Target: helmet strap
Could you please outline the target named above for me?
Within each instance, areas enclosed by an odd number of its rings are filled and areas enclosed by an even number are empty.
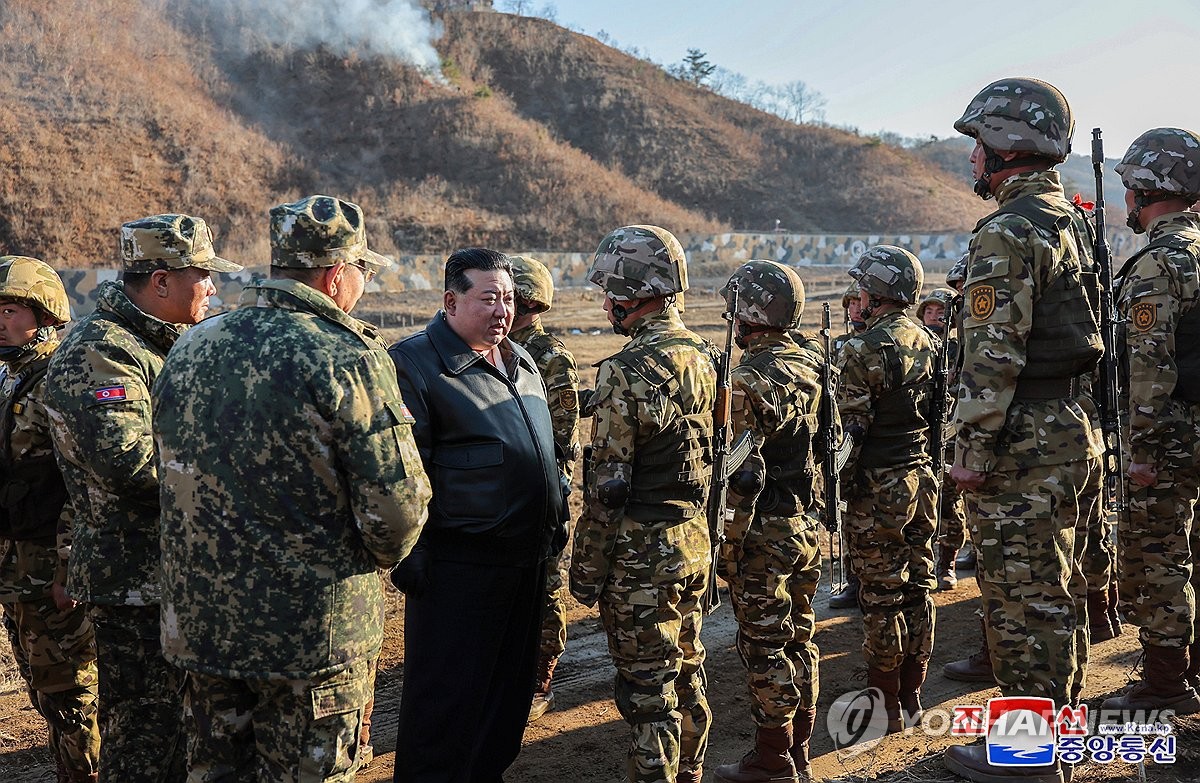
[[[1018,155],[1010,160],[1006,160],[988,145],[980,143],[985,153],[984,170],[982,176],[975,181],[973,188],[975,193],[985,200],[993,198],[992,186],[991,182],[993,175],[1009,169],[1027,166],[1044,158],[1038,155]]]
[[[1159,202],[1174,200],[1183,200],[1187,198],[1180,194],[1162,191],[1156,192],[1137,190],[1134,194],[1134,208],[1129,211],[1126,222],[1129,228],[1136,234],[1140,234],[1146,231],[1140,220],[1140,214],[1143,208]]]
[[[875,310],[884,304],[883,300],[868,292],[868,305],[860,309],[865,322],[866,320],[871,318]]]
[[[623,324],[628,317],[631,310],[636,310],[640,304],[640,300],[635,301],[632,308],[628,307],[624,304],[613,300],[610,310],[614,319],[612,326],[614,332],[619,335],[626,336],[630,336],[630,332]]]

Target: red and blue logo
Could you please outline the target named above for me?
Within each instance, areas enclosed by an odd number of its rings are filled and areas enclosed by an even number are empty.
[[[114,402],[126,400],[126,390],[124,384],[118,384],[97,389],[94,393],[94,399],[99,402]]]
[[[1054,763],[1056,736],[1055,728],[1057,713],[1052,699],[1035,697],[1004,697],[989,699],[987,705],[987,722],[986,745],[988,763],[997,766],[1017,767],[1042,766]]]

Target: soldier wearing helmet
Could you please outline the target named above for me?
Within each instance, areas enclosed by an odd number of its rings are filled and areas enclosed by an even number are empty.
[[[813,449],[821,391],[822,346],[810,338],[793,339],[804,305],[804,285],[794,269],[772,261],[753,260],[740,265],[721,292],[731,305],[731,285],[738,285],[737,307],[733,312],[737,343],[744,350],[739,363],[731,372],[731,426],[734,439],[748,432],[755,443],[751,454],[731,480],[729,500],[734,515],[726,524],[719,565],[727,582],[739,628],[736,647],[750,674],[751,713],[757,728],[755,747],[738,762],[717,768],[716,780],[739,782],[777,780],[810,774],[808,748],[816,713],[819,651],[812,638],[815,621],[812,604],[820,573],[819,528],[813,511],[815,467]]]
[[[540,316],[552,308],[554,287],[550,271],[536,258],[510,255],[514,285],[516,313],[509,337],[528,351],[533,358],[545,383],[547,399],[554,431],[559,468],[569,482],[581,450],[579,438],[579,378],[575,359],[561,340],[545,331]],[[548,568],[546,596],[535,689],[529,717],[531,723],[539,718],[553,705],[552,677],[559,658],[565,649],[567,629],[567,592],[561,572],[566,568],[568,557],[565,549],[557,564]]]
[[[920,693],[932,648],[934,607],[929,594],[935,585],[932,544],[935,517],[936,481],[931,469],[928,414],[937,351],[937,339],[907,316],[906,310],[917,303],[923,280],[923,267],[914,255],[898,247],[881,245],[870,248],[848,272],[858,283],[868,329],[843,345],[838,410],[855,446],[841,476],[847,499],[845,530],[853,568],[860,580],[859,601],[863,614],[868,683],[883,693],[890,732],[916,725],[921,716]]]
[[[97,779],[100,737],[97,716],[97,675],[94,632],[84,605],[68,600],[63,589],[66,575],[59,570],[59,545],[69,546],[69,538],[57,526],[68,495],[54,458],[44,402],[46,368],[58,344],[58,330],[70,320],[70,306],[62,282],[52,267],[37,259],[23,256],[4,256],[0,258],[0,360],[5,363],[0,389],[3,417],[0,422],[0,597],[14,655],[34,709],[46,720],[60,780],[85,781]]]
[[[98,286],[96,309],[73,328],[50,360],[45,397],[52,439],[74,512],[66,592],[87,606],[95,629],[105,776],[106,780],[183,779],[185,768],[182,708],[183,673],[164,658],[159,636],[160,572],[160,510],[158,463],[152,432],[150,390],[167,354],[183,329],[203,319],[215,290],[211,273],[239,271],[242,267],[215,254],[212,231],[202,218],[166,213],[132,221],[121,226],[118,247],[124,270],[121,281],[105,281]]]
[[[1055,165],[1069,154],[1074,122],[1068,102],[1054,86],[1034,79],[1010,77],[986,86],[969,104],[953,127],[977,141],[971,157],[978,195],[998,201],[998,210],[980,221],[968,248],[959,401],[956,408],[954,461],[950,476],[964,493],[980,567],[978,575],[987,625],[987,638],[994,677],[1004,696],[1045,696],[1060,704],[1071,701],[1082,682],[1087,636],[1078,620],[1085,615],[1086,584],[1081,567],[1084,541],[1076,542],[1075,522],[1097,518],[1102,445],[1095,408],[1085,393],[1085,379],[1104,352],[1093,302],[1098,300],[1086,222],[1064,194]],[[988,763],[983,746],[955,746],[943,756],[949,769],[972,780],[990,780],[1003,770]],[[1057,764],[1028,770],[1030,780],[1059,781]],[[1027,503],[1029,486],[1042,487],[1042,501]],[[1074,637],[1064,633],[1064,628],[1081,629]],[[1015,539],[1028,545],[1014,548]]]
[[[616,669],[616,702],[633,733],[628,775],[632,781],[700,781],[711,715],[704,690],[701,600],[705,591],[711,557],[705,508],[710,487],[715,371],[708,343],[684,326],[675,301],[687,287],[686,260],[677,238],[658,226],[628,226],[613,231],[601,241],[588,278],[605,292],[604,308],[615,331],[631,338],[619,352],[599,364],[595,390],[583,413],[593,417],[591,455],[585,468],[584,511],[576,526],[570,573],[570,592],[587,607],[598,603]]]
[[[1125,616],[1137,626],[1144,653],[1142,679],[1126,692],[1103,703],[1104,709],[1143,710],[1171,709],[1179,715],[1200,711],[1200,700],[1188,680],[1200,673],[1200,645],[1196,632],[1197,539],[1194,506],[1200,474],[1194,455],[1200,429],[1200,216],[1192,208],[1200,196],[1200,137],[1193,131],[1176,128],[1154,128],[1137,137],[1116,168],[1125,186],[1130,226],[1150,240],[1122,268],[1115,302],[1123,314],[1128,396],[1127,440],[1132,458],[1127,470],[1129,513],[1118,520],[1120,595]],[[1186,569],[1179,566],[1191,557],[1191,590]]]

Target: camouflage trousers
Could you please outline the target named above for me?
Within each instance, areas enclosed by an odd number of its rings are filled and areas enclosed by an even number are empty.
[[[941,516],[937,543],[942,551],[956,552],[962,548],[967,539],[965,509],[961,493],[947,475],[943,477],[939,495],[940,512]]]
[[[821,559],[816,521],[801,518],[800,532],[793,532],[792,520],[759,517],[751,527],[740,549],[736,574],[728,580],[730,597],[738,624],[737,650],[748,671],[748,684],[752,716],[757,727],[776,728],[790,724],[798,708],[815,707],[819,681],[819,650],[813,639],[815,620],[812,602],[821,573]]]
[[[1071,463],[989,473],[980,487],[964,494],[974,544],[978,551],[977,580],[980,586],[988,643],[996,681],[1005,696],[1049,697],[1057,704],[1068,703],[1071,692],[1078,690],[1085,669],[1086,647],[1080,649],[1079,638],[1086,640],[1087,626],[1082,604],[1087,589],[1076,553],[1076,528],[1090,511],[1081,511],[1080,498],[1096,486],[1099,476],[1099,460],[1082,460]]]
[[[365,707],[372,696],[374,680],[372,662],[360,659],[339,673],[298,680],[234,679],[189,672],[184,702],[188,736],[189,783],[253,783],[267,780],[282,783],[352,782],[361,763],[361,730]]]
[[[707,702],[703,664],[705,653],[700,636],[703,615],[699,603],[706,587],[707,570],[674,581],[633,590],[604,589],[599,602],[600,614],[608,639],[609,650],[617,671],[615,681],[615,702],[622,717],[631,725],[632,733],[627,770],[632,783],[674,783],[680,769],[699,769],[704,760],[712,714]]]
[[[1071,574],[1070,591],[1074,604],[1076,623],[1076,661],[1075,672],[1068,690],[1071,703],[1078,703],[1085,685],[1090,653],[1090,627],[1087,596],[1090,591],[1106,590],[1112,575],[1112,562],[1108,560],[1107,552],[1112,552],[1111,529],[1103,503],[1103,471],[1101,462],[1090,465],[1088,474],[1078,493],[1075,528],[1074,558],[1076,565]]]
[[[1086,544],[1082,548],[1082,570],[1087,582],[1087,591],[1092,592],[1101,592],[1107,590],[1115,575],[1116,563],[1116,543],[1114,542],[1112,521],[1104,503],[1103,492],[1103,474],[1081,495],[1080,501],[1081,509],[1094,509],[1089,513],[1083,511],[1087,523],[1084,527],[1087,532]],[[1079,548],[1078,539],[1082,536],[1077,528],[1077,548]]]
[[[102,742],[100,777],[101,783],[173,783],[186,779],[182,695],[186,674],[165,660],[161,652],[158,606],[93,605],[88,610],[95,632],[99,681],[99,719]]]
[[[917,466],[904,469],[866,469],[861,471],[845,517],[846,538],[853,569],[860,579],[859,603],[863,613],[864,635],[863,652],[868,665],[882,671],[896,671],[907,656],[913,655],[927,661],[933,646],[934,609],[928,594],[936,586],[932,546],[934,532],[936,492],[935,480],[929,466]]]
[[[1196,551],[1189,548],[1189,538],[1195,530],[1195,512],[1200,483],[1200,476],[1194,466],[1178,468],[1163,466],[1153,487],[1142,487],[1127,481],[1128,511],[1118,520],[1118,535],[1120,544],[1118,589],[1121,609],[1126,618],[1138,628],[1141,644],[1172,648],[1186,647],[1193,642],[1196,616],[1196,597],[1193,585]]]
[[[567,566],[569,559],[569,547],[560,554],[556,563],[547,568],[546,599],[543,615],[539,647],[540,654],[543,658],[556,659],[565,651],[567,634],[567,600],[569,593],[563,578],[563,571]]]
[[[47,722],[50,738],[50,747],[65,769],[80,776],[97,773],[99,766],[100,739],[97,698],[98,692],[95,641],[92,627],[83,604],[65,612],[58,609],[51,597],[45,596],[38,601],[4,603],[4,618],[18,667],[28,689],[31,704]]]

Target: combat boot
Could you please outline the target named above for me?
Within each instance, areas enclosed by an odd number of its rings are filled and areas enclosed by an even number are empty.
[[[360,748],[359,752],[360,762],[360,768],[369,765],[374,759],[373,746],[371,742],[371,728],[373,709],[375,700],[373,694],[365,706],[360,732]]]
[[[681,768],[676,776],[676,783],[701,783],[703,775],[703,770],[701,766],[693,769],[687,769]]]
[[[914,655],[907,655],[901,666],[899,672],[899,689],[898,698],[902,712],[902,716],[905,728],[919,727],[923,714],[923,710],[920,700],[920,690],[927,676],[928,660]]]
[[[994,674],[985,632],[984,631],[981,647],[967,658],[943,665],[943,675],[948,679],[966,682],[982,682],[995,683]],[[981,631],[985,630],[981,618]]]
[[[1200,712],[1200,696],[1185,679],[1188,668],[1188,650],[1184,648],[1167,648],[1150,645],[1144,647],[1143,668],[1143,679],[1131,686],[1121,695],[1106,699],[1101,706],[1102,711],[1142,712],[1171,709],[1176,715],[1187,715]]]
[[[972,543],[968,541],[959,551],[955,560],[956,567],[960,571],[975,570],[977,563],[977,553],[975,548]]]
[[[841,591],[831,596],[829,603],[829,607],[833,609],[845,609],[858,607],[858,594],[860,583],[860,579],[852,573],[848,576],[846,585]]]
[[[786,783],[796,783],[796,769],[790,751],[793,744],[792,724],[788,724],[782,727],[757,729],[755,748],[745,755],[739,762],[718,767],[715,774],[716,779],[730,783],[765,783],[779,781]]]
[[[1117,635],[1112,626],[1108,603],[1109,593],[1106,589],[1098,591],[1088,591],[1087,596],[1087,610],[1089,625],[1089,632],[1091,644],[1110,640]]]
[[[939,558],[936,569],[937,583],[938,590],[950,591],[957,586],[958,581],[956,573],[955,552],[946,547],[941,547],[939,551]]]
[[[532,723],[536,721],[552,708],[554,697],[551,684],[555,668],[559,660],[558,656],[551,656],[544,654],[539,654],[536,676],[536,687],[532,700],[527,723]]]
[[[902,716],[899,698],[900,686],[900,669],[885,672],[875,667],[868,667],[867,676],[867,686],[879,689],[884,696],[884,705],[887,716],[887,734],[902,732],[905,726]]]
[[[809,756],[809,744],[815,725],[816,707],[805,709],[798,709],[792,723],[792,743],[790,754],[794,763],[798,779],[807,783],[811,778],[811,766]]]
[[[947,748],[943,755],[944,766],[955,774],[977,783],[1063,783],[1070,778],[1070,767],[1060,766],[1057,762],[1050,765],[1031,767],[997,766],[990,764],[987,759],[987,749],[982,743],[973,745],[957,745]]]

